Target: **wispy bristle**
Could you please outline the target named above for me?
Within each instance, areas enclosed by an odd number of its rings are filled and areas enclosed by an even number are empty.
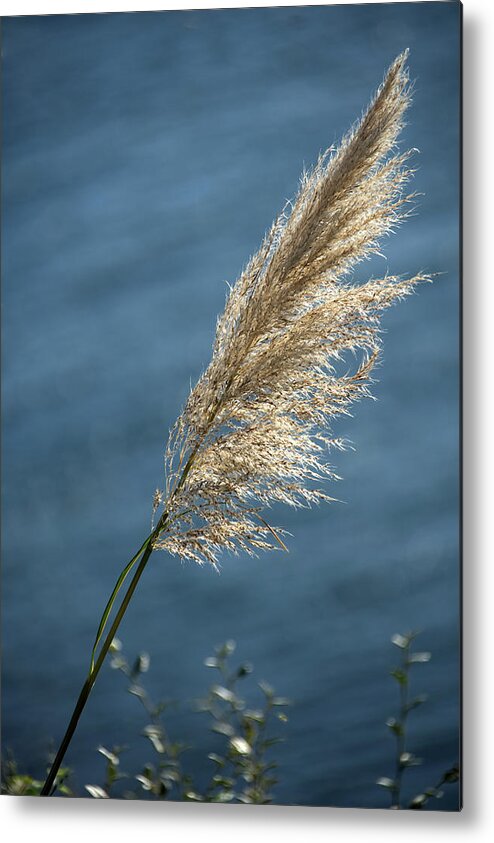
[[[330,498],[319,487],[325,478],[337,479],[326,460],[328,447],[342,448],[342,439],[334,439],[328,431],[330,419],[348,411],[350,403],[367,394],[380,346],[379,321],[383,310],[410,293],[423,276],[406,279],[389,276],[356,286],[348,280],[355,265],[378,251],[379,241],[405,218],[409,196],[403,190],[412,172],[407,165],[409,154],[397,154],[395,146],[410,98],[405,52],[395,60],[367,111],[335,150],[327,150],[310,173],[303,176],[297,197],[278,219],[232,289],[218,324],[211,363],[190,395],[186,406],[171,432],[166,454],[166,488],[163,496],[164,528],[156,545],[182,557],[215,564],[221,549],[254,551],[285,546],[280,535],[260,514],[260,509],[277,500],[297,507]],[[349,352],[362,354],[354,372],[341,375],[338,364]]]

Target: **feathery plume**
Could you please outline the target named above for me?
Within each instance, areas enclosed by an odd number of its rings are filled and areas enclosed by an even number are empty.
[[[190,394],[184,410],[171,431],[165,456],[166,486],[161,498],[163,528],[154,546],[195,561],[216,564],[221,550],[254,552],[284,545],[280,532],[269,525],[260,512],[276,500],[296,507],[331,498],[318,486],[324,478],[336,478],[326,459],[328,448],[344,448],[344,442],[327,431],[332,418],[347,412],[351,403],[366,394],[380,349],[379,318],[387,307],[412,292],[417,283],[428,279],[421,275],[408,279],[389,276],[358,285],[349,282],[350,271],[361,261],[378,252],[379,241],[405,218],[407,206],[414,194],[407,195],[404,188],[413,171],[408,166],[410,153],[400,154],[394,149],[411,98],[405,52],[394,61],[368,109],[335,150],[326,150],[312,171],[303,175],[298,195],[276,220],[257,253],[250,260],[231,291],[218,322],[211,363]],[[337,373],[348,352],[360,352],[361,360],[353,373]]]

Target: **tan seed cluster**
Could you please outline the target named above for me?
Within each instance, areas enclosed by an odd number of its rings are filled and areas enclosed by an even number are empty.
[[[359,262],[378,252],[380,240],[405,218],[412,196],[406,193],[406,184],[413,172],[408,166],[409,153],[399,154],[395,147],[410,96],[405,52],[395,60],[367,111],[337,148],[323,153],[313,171],[303,175],[298,195],[279,217],[233,287],[218,322],[211,362],[190,395],[184,410],[171,431],[165,457],[166,489],[154,500],[163,504],[163,530],[155,545],[181,557],[216,565],[221,550],[250,552],[284,546],[280,531],[271,527],[260,512],[276,500],[293,506],[308,505],[330,497],[319,487],[325,478],[336,478],[328,460],[328,449],[345,447],[327,431],[332,418],[348,411],[350,404],[367,393],[380,347],[379,319],[386,308],[413,291],[416,284],[429,279],[422,275],[409,279],[388,276],[362,284],[351,283],[351,272]],[[353,373],[340,371],[348,356],[360,358]]]

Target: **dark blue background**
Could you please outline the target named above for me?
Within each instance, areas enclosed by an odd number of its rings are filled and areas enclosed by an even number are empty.
[[[360,267],[357,277],[423,271],[444,273],[385,316],[385,346],[374,402],[362,403],[335,428],[355,443],[356,451],[333,456],[343,482],[329,491],[346,502],[308,511],[277,510],[273,521],[291,530],[290,555],[224,558],[221,575],[155,553],[120,631],[128,654],[148,649],[153,660],[147,683],[153,695],[191,701],[214,677],[200,664],[220,640],[237,639],[239,658],[253,661],[257,673],[294,701],[284,743],[275,752],[280,764],[276,802],[344,806],[387,806],[387,795],[374,784],[377,777],[393,773],[393,743],[383,722],[397,707],[397,690],[387,672],[397,654],[388,639],[396,631],[422,630],[419,646],[434,653],[431,663],[414,669],[414,690],[430,692],[429,702],[411,716],[410,747],[425,763],[408,775],[407,795],[435,782],[458,757],[459,617],[458,299],[459,7],[452,1],[403,4],[12,18],[3,20],[3,748],[12,748],[22,768],[42,777],[47,746],[61,737],[84,676],[98,619],[119,571],[148,531],[153,490],[162,483],[162,454],[167,433],[195,379],[208,362],[216,317],[225,299],[225,280],[233,281],[285,200],[294,194],[303,164],[309,166],[360,114],[393,58],[408,46],[415,93],[403,144],[419,148],[414,189],[422,193],[416,214],[383,247],[387,256]],[[104,668],[67,757],[79,786],[102,780],[103,765],[93,750],[100,743],[132,743],[124,764],[132,771],[153,753],[138,732],[144,724],[137,702],[123,693],[121,677]],[[202,780],[213,741],[201,719],[184,708],[170,719],[170,731],[194,745],[185,763]],[[451,787],[435,808],[455,810],[459,794]]]

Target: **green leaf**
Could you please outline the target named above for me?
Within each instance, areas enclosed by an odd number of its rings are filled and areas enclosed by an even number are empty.
[[[100,745],[97,749],[97,751],[110,761],[113,766],[119,766],[119,758],[115,753],[111,752],[103,746]]]
[[[6,784],[6,793],[10,795],[31,795],[38,796],[44,783],[36,780],[31,777],[32,776],[14,773],[9,775]]]
[[[139,675],[140,673],[144,673],[148,671],[150,664],[150,656],[146,653],[142,653],[138,655],[132,669],[132,675]]]
[[[386,724],[395,735],[401,736],[403,733],[403,728],[401,723],[393,717],[387,718]]]
[[[268,748],[275,745],[276,744],[281,743],[283,742],[283,738],[279,737],[272,737],[274,738],[269,738],[263,741],[261,745],[264,748]]]
[[[258,683],[262,691],[269,701],[271,701],[274,696],[274,689],[266,682],[262,680]]]
[[[93,798],[109,798],[109,796],[104,789],[96,785],[85,785],[85,788]]]
[[[243,678],[253,672],[253,666],[249,663],[245,663],[241,665],[240,666],[237,671],[237,677],[239,678]]]
[[[428,697],[427,694],[421,694],[415,698],[410,701],[406,706],[406,711],[410,711],[427,701]]]
[[[146,693],[143,687],[139,685],[134,683],[128,687],[128,691],[129,693],[142,699],[146,697]]]
[[[235,797],[235,792],[229,791],[221,791],[212,798],[210,802],[219,803],[224,803],[232,801]]]
[[[399,634],[392,635],[391,641],[393,644],[401,649],[405,649],[409,646],[410,642],[410,637]]]
[[[151,742],[154,748],[158,753],[162,754],[165,752],[166,748],[162,739],[163,735],[162,729],[158,726],[152,724],[145,727],[143,731],[143,735],[147,737]]]
[[[396,782],[392,779],[388,777],[380,777],[376,782],[376,784],[384,788],[389,789],[395,789],[396,787]]]
[[[136,775],[135,777],[145,791],[151,791],[153,788],[153,781],[148,776],[144,775]]]
[[[420,810],[428,800],[427,794],[422,793],[414,797],[410,803],[409,808],[413,810]]]
[[[238,754],[245,755],[249,755],[252,753],[252,749],[248,742],[243,738],[239,736],[233,736],[230,741],[230,745]]]
[[[261,710],[257,710],[247,709],[242,715],[247,719],[252,720],[259,723],[263,723],[265,720],[265,715]]]
[[[179,783],[181,779],[180,773],[176,770],[172,769],[165,769],[160,772],[160,779],[166,782],[170,782]]]
[[[229,640],[215,649],[218,657],[218,658],[222,660],[232,655],[236,648],[236,642],[233,640]]]
[[[418,663],[425,663],[430,661],[431,657],[431,652],[416,652],[409,655],[408,662],[409,664]]]
[[[443,794],[443,792],[434,787],[431,787],[424,791],[425,795],[430,798],[438,798],[438,799],[442,798]]]
[[[408,682],[408,678],[405,672],[399,668],[394,668],[389,674],[402,686],[406,686]]]
[[[216,785],[219,785],[225,788],[232,788],[234,784],[234,779],[217,774],[212,778]]]
[[[210,753],[207,757],[211,760],[215,762],[218,766],[222,766],[226,763],[225,759],[218,755],[214,753]]]
[[[62,794],[66,796],[71,796],[72,792],[70,788],[66,785],[64,784],[60,784],[62,785],[58,785],[58,791]]]
[[[127,663],[125,658],[117,654],[111,660],[110,664],[113,669],[120,669],[125,668],[127,667]]]
[[[105,630],[108,619],[115,601],[122,586],[129,573],[145,551],[153,535],[152,533],[145,541],[139,550],[122,571],[118,579],[106,606],[101,619],[96,636],[91,656],[90,668],[89,675],[92,675],[94,668],[96,650]],[[121,643],[117,640],[116,648],[118,651],[118,644]]]
[[[204,802],[205,801],[203,796],[195,792],[196,791],[188,790],[184,795],[185,800],[190,801],[200,802]]]
[[[254,722],[256,721],[251,721],[247,719],[244,719],[242,724],[245,735],[244,735],[248,743],[253,744],[255,741],[255,731]]]
[[[231,724],[223,722],[219,722],[214,724],[211,728],[212,731],[225,735],[229,737],[234,735],[235,730]]]
[[[453,783],[459,780],[459,773],[460,775],[459,767],[455,765],[445,773],[443,777],[443,781],[449,783]]]
[[[400,756],[399,761],[401,766],[403,767],[418,766],[422,764],[422,759],[417,757],[413,753],[407,752],[403,752]]]
[[[230,703],[237,702],[238,700],[235,694],[231,690],[220,685],[215,685],[211,687],[211,693],[223,700]]]

